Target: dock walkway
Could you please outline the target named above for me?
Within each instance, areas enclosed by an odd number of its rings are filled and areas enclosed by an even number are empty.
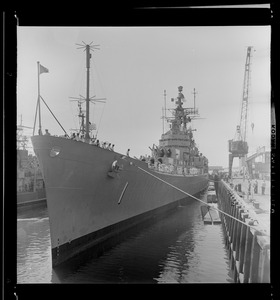
[[[258,184],[258,193],[254,193],[253,183],[254,181],[251,182],[251,195],[248,194],[248,190],[249,184],[248,180],[240,178],[233,178],[232,182],[234,185],[241,184],[241,189],[243,196],[239,198],[241,198],[245,206],[259,223],[262,228],[270,235],[270,211],[271,207],[270,194],[270,181],[265,181],[266,185],[264,196],[262,193],[261,187],[263,180],[257,180]]]

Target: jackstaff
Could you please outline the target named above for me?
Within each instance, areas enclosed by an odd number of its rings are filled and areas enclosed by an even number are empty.
[[[38,74],[38,96],[36,108],[34,124],[33,130],[33,134],[34,136],[36,122],[37,114],[38,111],[39,113],[39,135],[43,134],[42,133],[41,118],[40,100],[41,96],[40,95],[40,74],[45,73],[49,73],[49,70],[45,67],[41,65],[39,61],[37,62]]]

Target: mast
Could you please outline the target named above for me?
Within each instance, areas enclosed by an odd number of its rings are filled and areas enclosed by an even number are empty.
[[[164,115],[166,121],[166,90],[164,90]]]
[[[164,90],[164,108],[162,108],[162,115],[163,125],[162,123],[163,127],[163,135],[165,131],[164,128],[164,122],[167,120],[166,115],[166,90]]]
[[[194,87],[194,90],[192,94],[194,95],[194,114],[195,112],[195,105],[196,95],[197,93]]]
[[[83,112],[82,111],[81,104],[82,103],[78,102],[79,110],[79,115],[78,115],[81,120],[80,131],[82,134],[83,136],[85,133],[85,128],[84,119],[85,117]]]
[[[86,63],[87,73],[86,90],[86,127],[85,140],[88,141],[89,141],[89,105],[90,100],[89,97],[89,89],[90,67],[90,57],[91,59],[90,46],[88,45],[86,45]]]
[[[163,129],[162,133],[164,134],[164,108],[162,108],[162,118],[161,116],[162,120],[162,127],[163,125],[162,131]]]
[[[86,50],[86,96],[85,98],[81,96],[80,95],[80,98],[69,97],[78,100],[85,100],[86,104],[86,114],[85,135],[85,142],[89,142],[90,138],[89,131],[90,133],[89,126],[90,123],[89,118],[89,111],[90,103],[91,101],[96,102],[105,102],[106,98],[93,99],[95,96],[90,97],[90,63],[91,55],[90,51],[99,50],[99,45],[92,45],[92,41],[90,44],[85,44],[83,41],[83,44],[75,44],[79,46],[77,49],[84,49],[85,52]]]

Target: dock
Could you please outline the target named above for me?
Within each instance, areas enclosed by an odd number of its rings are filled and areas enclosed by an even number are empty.
[[[18,208],[22,207],[31,206],[37,204],[46,204],[46,193],[44,189],[43,189],[32,192],[28,192],[18,193],[17,196],[17,206]]]
[[[250,211],[252,216],[261,226],[269,235],[270,233],[270,211],[271,207],[270,194],[270,181],[266,181],[266,187],[263,195],[261,187],[263,180],[257,180],[258,186],[257,193],[254,192],[253,184],[251,187],[250,196],[248,192],[249,188],[249,184],[248,180],[244,180],[241,178],[233,178],[232,183],[234,186],[238,185],[241,187],[241,191],[237,193],[239,197],[243,200],[243,205]]]
[[[233,272],[234,282],[241,283],[270,283],[270,186],[267,181],[265,194],[252,192],[252,190],[248,191],[249,184],[245,180],[236,178],[230,183],[221,180],[218,185],[218,208],[227,214],[221,214],[221,218],[226,238],[226,246],[229,251],[230,267]],[[234,188],[239,183],[239,189]]]

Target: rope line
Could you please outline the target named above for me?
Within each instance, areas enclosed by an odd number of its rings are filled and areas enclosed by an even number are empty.
[[[262,233],[262,235],[265,235],[270,237],[271,236],[264,232],[260,230],[259,230],[252,226],[238,219],[223,211],[209,204],[194,196],[173,185],[166,181],[158,177],[142,168],[136,165],[135,165],[136,167],[144,172],[170,186],[175,189],[192,198],[204,204],[205,205],[209,206],[214,209],[223,214],[245,225],[250,228]]]
[[[52,115],[58,123],[67,136],[69,137],[69,136],[61,124],[55,116],[47,104],[44,99],[40,96],[40,97],[43,101],[46,106],[51,113]]]

